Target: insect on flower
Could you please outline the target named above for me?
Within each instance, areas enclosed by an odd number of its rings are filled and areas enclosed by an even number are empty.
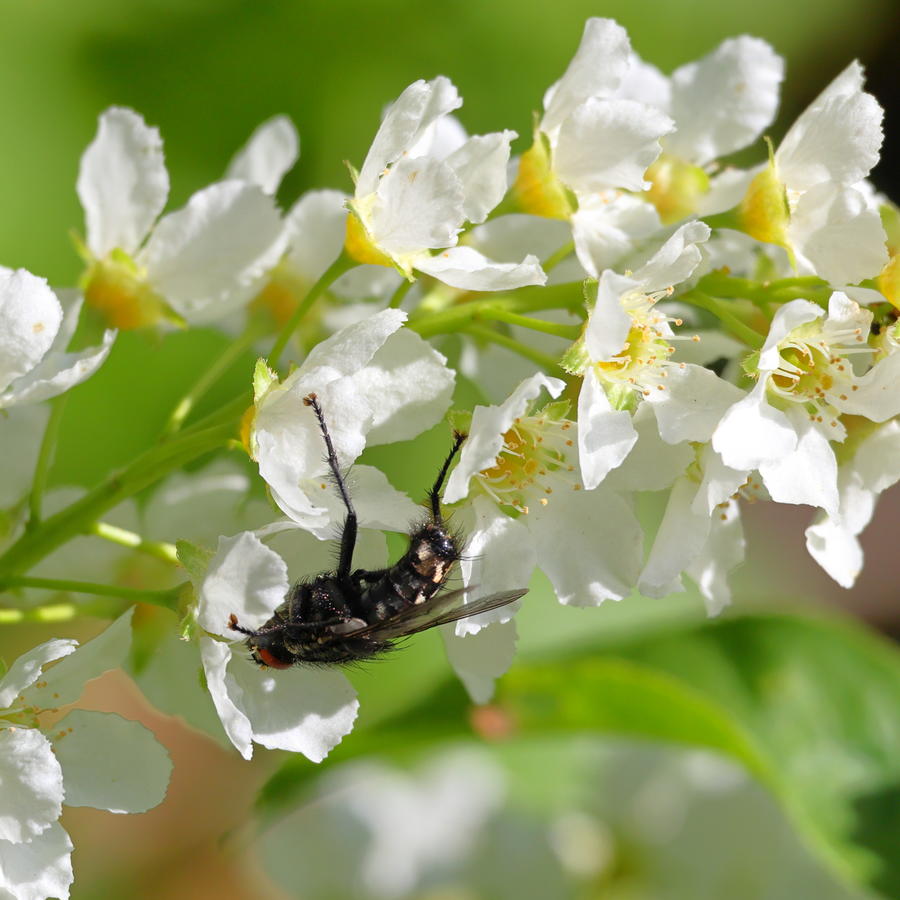
[[[253,659],[263,667],[288,668],[295,664],[343,664],[370,659],[394,648],[394,640],[499,607],[518,599],[526,593],[525,589],[497,593],[466,603],[464,590],[441,592],[461,554],[461,540],[447,528],[442,516],[439,495],[451,464],[466,436],[456,432],[454,444],[429,493],[430,518],[411,532],[409,550],[393,565],[383,570],[350,570],[357,534],[357,517],[317,397],[311,393],[303,401],[315,413],[326,447],[328,464],[347,512],[341,533],[339,562],[336,571],[320,573],[311,580],[296,583],[268,621],[255,631],[241,626],[233,613],[228,620],[229,629],[245,634]]]

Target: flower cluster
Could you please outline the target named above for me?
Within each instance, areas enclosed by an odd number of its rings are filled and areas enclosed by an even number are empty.
[[[0,405],[38,463],[30,498],[4,486],[0,586],[41,587],[27,572],[85,531],[159,558],[188,568],[190,586],[144,571],[142,585],[181,615],[179,635],[198,648],[207,687],[227,738],[249,759],[254,742],[321,760],[352,728],[358,704],[351,682],[334,668],[281,671],[254,665],[231,622],[258,629],[284,600],[292,582],[328,568],[328,545],[346,516],[307,397],[315,394],[327,420],[332,454],[349,479],[366,565],[376,570],[389,564],[383,531],[406,533],[425,511],[375,467],[358,462],[367,447],[409,441],[444,420],[468,435],[441,499],[467,543],[458,573],[468,598],[527,587],[536,569],[546,574],[561,604],[585,607],[682,591],[690,578],[714,615],[732,600],[727,576],[745,557],[740,507],[753,500],[810,506],[809,553],[839,584],[851,586],[863,566],[859,540],[880,493],[900,479],[900,211],[866,180],[879,157],[882,111],[854,62],[794,121],[777,148],[762,141],[777,111],[784,63],[763,40],[739,36],[667,76],[636,56],[619,24],[591,18],[570,65],[546,93],[533,133],[515,157],[510,129],[469,137],[456,114],[463,101],[445,76],[409,85],[386,110],[350,192],[312,190],[284,212],[275,198],[280,181],[298,157],[299,139],[287,118],[263,124],[237,153],[221,180],[196,192],[181,209],[167,213],[168,179],[159,132],[130,109],[109,109],[82,158],[77,188],[85,212],[84,271],[77,290],[56,296],[44,281],[25,271],[0,269]],[[157,448],[103,486],[42,521],[41,497],[54,430],[19,413],[74,386],[98,370],[121,329],[160,330],[215,326],[261,355],[244,396],[192,425],[190,411],[226,365],[211,371],[175,410]],[[31,723],[15,725],[42,664],[73,649],[57,643],[41,647],[27,677],[1,684],[0,740],[45,759],[45,818],[2,827],[5,843],[31,851],[47,837],[66,843],[55,821],[63,794],[57,748]],[[485,702],[515,654],[515,603],[441,626],[448,656],[476,702]],[[168,506],[152,536],[134,513],[134,531],[98,522],[107,510],[191,460],[242,445],[250,471],[179,476],[156,490]],[[243,512],[255,486],[268,492],[268,522]],[[105,329],[100,346],[86,349],[74,334],[78,321]],[[636,512],[641,493],[666,497],[656,522]],[[728,164],[730,155],[755,144],[763,161],[747,170]],[[212,519],[204,511],[216,492],[223,500]]]

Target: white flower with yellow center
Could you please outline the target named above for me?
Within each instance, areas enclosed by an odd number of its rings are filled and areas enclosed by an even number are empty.
[[[89,266],[83,280],[86,301],[119,328],[138,328],[154,324],[167,317],[197,325],[220,321],[249,301],[262,285],[269,270],[278,262],[285,248],[284,228],[273,197],[249,177],[271,184],[272,176],[258,160],[261,146],[254,140],[234,164],[243,177],[217,182],[195,193],[183,208],[158,219],[168,199],[169,183],[159,133],[132,110],[114,107],[101,114],[97,135],[82,156],[76,190],[86,214],[86,248]]]
[[[629,455],[639,436],[631,417],[638,406],[645,401],[652,404],[661,438],[671,444],[687,441],[707,442],[724,411],[740,396],[739,390],[700,365],[673,361],[674,342],[680,339],[670,327],[681,322],[658,309],[657,302],[670,295],[672,287],[689,277],[700,261],[699,244],[709,236],[709,227],[696,221],[682,226],[644,266],[629,277],[607,269],[600,278],[596,303],[591,311],[583,336],[563,361],[569,369],[583,378],[578,404],[580,467],[586,489],[593,489]]]
[[[507,290],[545,282],[546,278],[536,257],[529,255],[520,263],[494,263],[472,247],[457,246],[458,236],[467,222],[482,223],[506,193],[510,141],[517,135],[510,131],[470,137],[451,149],[458,141],[443,128],[451,112],[463,103],[452,83],[443,76],[428,82],[418,81],[409,86],[388,109],[357,177],[347,225],[346,252],[358,262],[394,266],[412,281],[414,269],[459,289],[484,291]]]
[[[882,130],[883,110],[873,96],[863,91],[863,70],[858,62],[851,63],[796,120],[766,166],[753,179],[739,207],[743,229],[760,240],[781,245],[791,254],[798,272],[820,276],[835,285],[850,285],[878,275],[889,261],[882,224],[876,206],[867,200],[871,191],[863,182],[878,160],[883,137]]]
[[[0,267],[0,409],[34,404],[61,394],[91,376],[107,358],[116,332],[107,329],[101,346],[74,353],[66,352],[78,323],[81,301],[71,297],[65,309],[46,281],[23,269],[15,270]]]
[[[773,501],[817,506],[836,516],[838,509],[837,464],[830,441],[842,442],[847,437],[841,414],[859,415],[881,423],[900,413],[900,397],[896,389],[900,375],[900,357],[896,353],[880,360],[863,375],[854,373],[854,357],[868,358],[874,351],[868,344],[872,315],[842,292],[832,293],[827,314],[821,307],[802,299],[789,302],[776,312],[756,367],[757,382],[752,391],[727,411],[711,440],[727,465],[740,471],[758,469]]]
[[[613,491],[585,492],[578,479],[577,425],[563,416],[568,404],[556,402],[535,411],[535,402],[543,389],[553,398],[560,395],[565,382],[538,373],[523,381],[501,406],[476,406],[458,464],[448,480],[443,500],[450,505],[469,497],[470,505],[460,519],[469,538],[460,566],[464,584],[479,596],[526,586],[536,566],[546,572],[562,604],[594,607],[607,599],[619,599],[631,592],[640,568],[642,533],[628,501]],[[493,680],[511,663],[515,638],[512,605],[458,622],[443,631],[450,659],[475,699],[482,702],[490,696]]]

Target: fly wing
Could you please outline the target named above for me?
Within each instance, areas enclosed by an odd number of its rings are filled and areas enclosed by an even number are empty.
[[[341,638],[355,638],[369,636],[379,639],[388,640],[414,634],[436,626],[452,622],[504,606],[517,600],[526,594],[528,589],[522,589],[497,593],[465,603],[466,589],[460,589],[440,594],[421,604],[413,604],[388,619],[356,630],[343,633]]]

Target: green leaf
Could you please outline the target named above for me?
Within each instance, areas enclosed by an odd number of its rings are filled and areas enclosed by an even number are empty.
[[[501,681],[495,703],[476,712],[458,683],[447,680],[411,709],[351,734],[330,756],[328,764],[372,752],[395,758],[416,754],[434,742],[475,736],[470,721],[480,722],[479,732],[516,739],[572,734],[627,737],[708,748],[739,762],[775,795],[810,846],[844,879],[874,887],[892,897],[900,896],[900,815],[900,660],[893,648],[849,624],[788,616],[760,615],[691,627],[587,655],[558,655],[517,664]],[[259,799],[261,813],[268,816],[292,804],[320,769],[295,756],[286,762],[264,788]]]

